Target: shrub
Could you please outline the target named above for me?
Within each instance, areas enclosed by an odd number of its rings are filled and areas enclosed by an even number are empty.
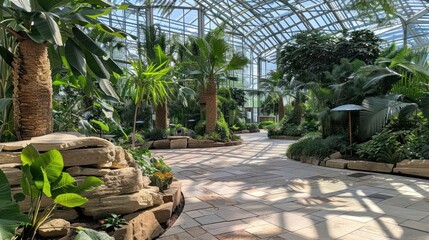
[[[219,133],[220,137],[220,139],[226,141],[231,140],[231,133],[229,129],[228,125],[225,120],[223,116],[219,116],[221,117],[217,120],[217,133]]]
[[[286,154],[289,158],[293,158],[299,156],[307,156],[314,157],[319,159],[323,159],[328,156],[331,152],[326,143],[325,140],[320,137],[317,137],[313,138],[306,138],[299,141],[289,146],[287,150]]]
[[[166,130],[165,130],[161,128],[155,128],[145,133],[144,138],[150,140],[150,141],[154,141],[164,139],[168,138],[167,137],[167,135]]]
[[[264,122],[260,122],[258,126],[260,130],[261,129],[265,129],[269,126],[275,123],[274,121],[262,121]]]
[[[405,142],[407,136],[411,132],[407,130],[401,131],[397,131],[395,132],[389,129],[385,129],[376,134],[368,141],[359,145],[357,153],[362,157],[378,162],[395,163],[402,160],[407,156]]]
[[[198,135],[203,136],[205,133],[206,122],[205,120],[201,120],[197,122],[194,128],[195,133]]]
[[[258,130],[259,128],[257,123],[250,123],[246,124],[247,131],[248,130]]]
[[[330,135],[332,136],[328,136],[325,140],[325,142],[330,151],[330,152],[334,152],[338,151],[342,153],[345,153],[347,150],[349,143],[348,145],[348,140],[346,136],[342,135]]]

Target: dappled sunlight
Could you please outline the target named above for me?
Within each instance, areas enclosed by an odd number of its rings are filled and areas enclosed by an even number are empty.
[[[428,239],[429,207],[429,181],[392,175],[386,175],[373,173],[361,174],[349,170],[324,168],[289,160],[283,155],[290,142],[266,139],[260,134],[243,135],[244,145],[220,148],[175,150],[154,150],[153,154],[167,156],[166,161],[177,171],[176,175],[182,182],[182,191],[185,197],[185,209],[178,221],[173,226],[173,231],[167,231],[166,236],[175,236],[175,231],[188,232],[190,228],[196,228],[219,239],[261,239],[275,236],[279,238],[288,239],[300,238],[309,239]]]

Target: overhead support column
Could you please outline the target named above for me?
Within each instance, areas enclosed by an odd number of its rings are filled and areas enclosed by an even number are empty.
[[[325,0],[324,1],[328,7],[329,8],[336,19],[339,25],[341,26],[342,30],[347,30],[347,28],[344,24],[343,21],[332,5],[333,4],[329,1]]]
[[[203,8],[198,8],[198,35],[200,38],[204,37],[205,33],[204,31],[205,27],[205,23],[204,19],[205,15],[203,10],[201,9]]]
[[[154,19],[153,8],[149,5],[147,5],[145,15],[146,13],[146,26],[150,26],[154,25]]]

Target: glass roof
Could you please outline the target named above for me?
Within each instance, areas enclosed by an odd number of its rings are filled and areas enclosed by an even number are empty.
[[[356,12],[347,10],[348,0],[260,0],[256,1],[242,0],[218,0],[214,1],[204,0],[153,0],[151,6],[173,6],[192,9],[197,8],[202,9],[206,17],[205,23],[207,28],[208,21],[214,23],[209,26],[214,26],[221,23],[225,20],[233,34],[240,36],[244,39],[244,43],[253,53],[262,58],[274,58],[278,47],[290,40],[293,35],[302,31],[310,29],[317,29],[335,33],[342,30],[373,29],[381,38],[391,41],[396,41],[400,44],[403,32],[399,19],[391,21],[388,25],[381,27],[358,18]],[[395,0],[398,13],[405,18],[408,28],[408,44],[420,46],[429,44],[429,0]],[[115,4],[125,3],[135,6],[145,6],[145,0],[113,0]],[[198,21],[198,17],[195,13],[195,25]]]

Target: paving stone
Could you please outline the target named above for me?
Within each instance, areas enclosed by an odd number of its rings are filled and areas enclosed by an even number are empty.
[[[335,168],[343,169],[347,168],[348,161],[343,159],[330,159],[332,160],[327,160],[326,163],[326,167]]]
[[[284,155],[285,150],[292,141],[267,140],[266,133],[245,134],[243,144],[235,147],[173,150],[153,150],[154,155],[163,155],[171,167],[178,170],[175,174],[182,184],[186,204],[184,211],[171,229],[167,231],[161,239],[179,239],[185,237],[204,240],[219,239],[284,239],[292,240],[313,239],[340,239],[347,240],[378,239],[428,239],[428,232],[423,231],[429,222],[429,180],[410,178],[402,176],[353,171],[346,169],[325,168],[288,160]],[[341,168],[348,161],[340,161]],[[225,219],[220,222],[208,223],[219,219]],[[285,232],[278,233],[278,228]]]

